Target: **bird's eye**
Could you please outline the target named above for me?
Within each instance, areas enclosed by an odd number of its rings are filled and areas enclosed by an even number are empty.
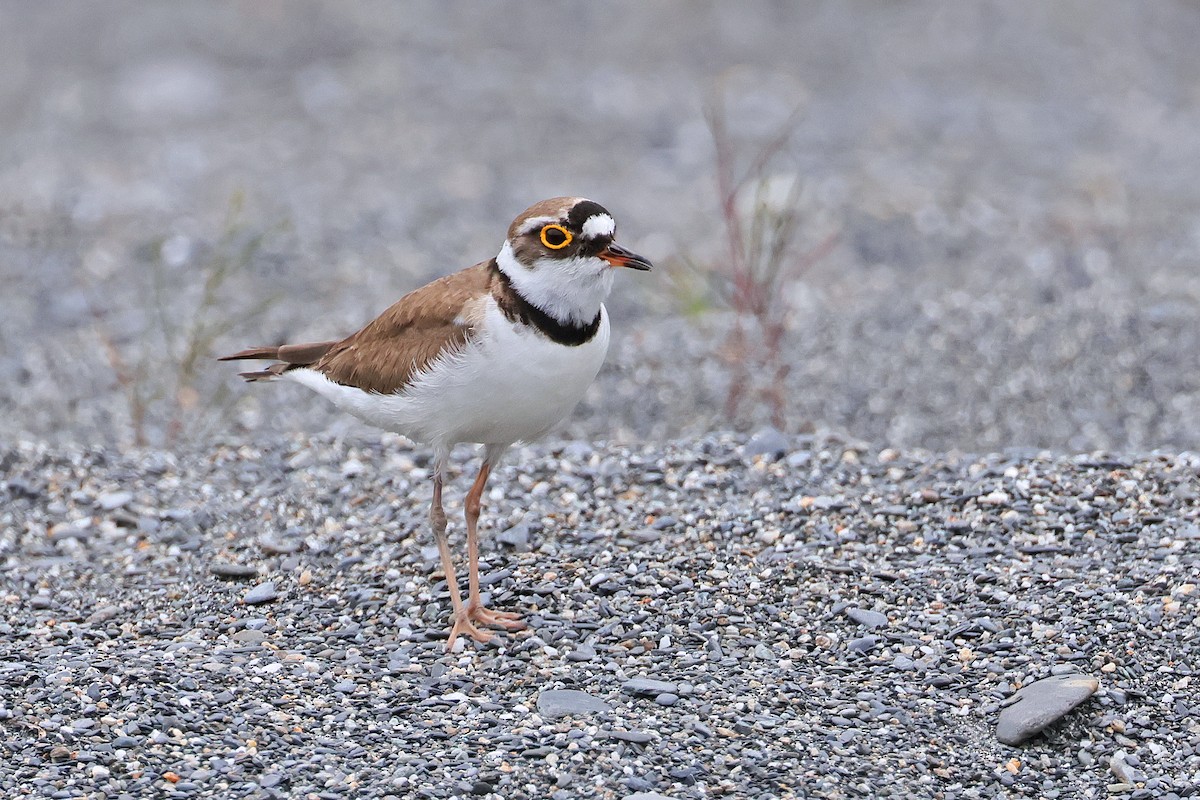
[[[562,226],[557,224],[548,224],[541,228],[540,237],[542,244],[548,248],[554,250],[559,250],[565,248],[571,243],[573,236],[569,231]]]

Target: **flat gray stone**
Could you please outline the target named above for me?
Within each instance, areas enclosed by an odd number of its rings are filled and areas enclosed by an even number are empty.
[[[132,501],[133,497],[132,493],[125,491],[118,491],[99,495],[96,499],[97,504],[102,510],[111,511],[123,507]]]
[[[765,427],[756,432],[744,447],[743,453],[747,458],[768,457],[773,460],[781,458],[792,449],[791,443],[785,435],[773,427]]]
[[[539,714],[546,718],[556,718],[564,716],[603,713],[610,711],[611,707],[604,701],[583,691],[573,690],[543,690],[539,695],[537,701],[537,709]]]
[[[243,602],[248,605],[255,605],[270,602],[278,598],[278,594],[273,581],[267,581],[252,588],[243,596]]]
[[[660,793],[652,791],[645,791],[624,796],[621,800],[674,800],[669,796],[660,794]]]
[[[670,682],[645,678],[637,678],[626,681],[622,686],[621,692],[636,696],[655,696],[666,693],[678,694],[677,684]]]
[[[242,564],[230,562],[215,562],[210,565],[210,572],[214,575],[222,578],[231,579],[245,579],[254,577],[258,575],[258,569],[255,565]]]
[[[496,539],[501,543],[509,546],[513,548],[518,552],[528,552],[530,549],[530,525],[523,521],[497,534]]]
[[[261,644],[266,638],[266,634],[259,630],[255,630],[246,628],[233,633],[230,637],[232,640],[242,644]]]
[[[595,659],[597,654],[593,646],[585,643],[566,653],[566,659],[573,662],[587,662]]]
[[[849,607],[843,612],[847,617],[853,621],[869,629],[884,627],[888,626],[888,619],[886,615],[880,612],[854,607]]]
[[[1077,673],[1054,676],[1037,681],[1018,690],[1006,703],[1000,714],[997,726],[997,739],[1004,744],[1017,746],[1032,737],[1063,717],[1097,691],[1099,687],[1099,680]]]

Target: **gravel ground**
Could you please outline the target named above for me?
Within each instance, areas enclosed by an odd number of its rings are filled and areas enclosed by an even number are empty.
[[[448,605],[426,524],[428,458],[397,441],[365,446],[324,438],[220,443],[190,455],[23,445],[2,450],[0,704],[0,787],[6,796],[377,797],[707,797],[1200,797],[1200,695],[1197,684],[1200,459],[1193,455],[1064,457],[1043,453],[949,457],[866,448],[829,436],[791,438],[766,431],[750,441],[714,434],[671,445],[633,448],[575,442],[522,449],[498,473],[487,503],[484,582],[495,606],[525,612],[531,629],[448,655],[442,648]],[[998,744],[995,729],[1001,702],[1036,678],[1078,672],[1101,681],[1098,693],[1039,738],[1017,749]]]

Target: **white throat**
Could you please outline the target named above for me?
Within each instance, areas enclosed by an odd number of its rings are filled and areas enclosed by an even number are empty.
[[[516,290],[530,303],[564,324],[587,325],[594,321],[611,289],[613,282],[613,267],[598,257],[576,257],[564,259],[541,258],[530,268],[521,265],[516,258],[510,243],[506,241],[497,257],[497,266],[509,279]]]

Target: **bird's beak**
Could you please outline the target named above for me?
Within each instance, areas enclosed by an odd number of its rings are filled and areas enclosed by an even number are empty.
[[[599,253],[599,257],[614,267],[625,267],[643,271],[648,271],[652,269],[652,265],[647,259],[611,242],[604,250]]]

